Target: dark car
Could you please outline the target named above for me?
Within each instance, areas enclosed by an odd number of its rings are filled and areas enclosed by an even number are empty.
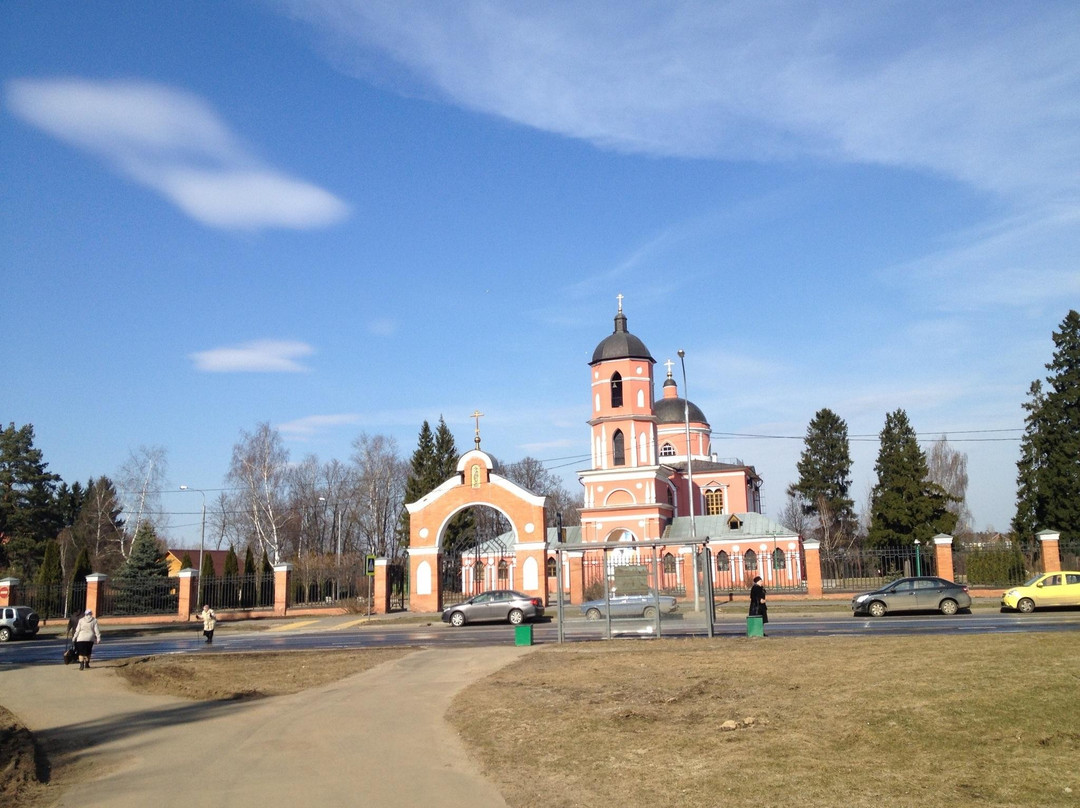
[[[492,590],[472,597],[467,600],[447,608],[442,612],[442,621],[447,622],[454,626],[461,626],[471,622],[492,621],[507,621],[512,624],[517,625],[544,616],[544,603],[539,597],[532,597],[513,590]]]
[[[5,642],[15,637],[24,636],[34,637],[39,631],[39,617],[30,607],[22,606],[0,607],[0,642]]]
[[[970,609],[971,599],[967,587],[939,577],[921,576],[901,578],[873,591],[855,595],[851,604],[854,615],[867,614],[874,617],[880,617],[890,612],[915,611],[938,611],[946,615],[952,615],[962,609]]]

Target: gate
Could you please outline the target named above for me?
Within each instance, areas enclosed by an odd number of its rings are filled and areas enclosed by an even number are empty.
[[[440,574],[442,584],[441,601],[444,608],[461,602],[479,593],[495,589],[512,589],[515,584],[511,575],[514,557],[503,540],[513,536],[511,532],[479,543],[464,551],[443,553]]]
[[[408,594],[408,558],[398,558],[388,562],[387,567],[388,611],[405,611]]]

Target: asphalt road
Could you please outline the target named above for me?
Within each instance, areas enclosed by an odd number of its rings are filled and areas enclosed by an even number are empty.
[[[404,646],[495,646],[515,643],[515,628],[505,624],[469,625],[455,629],[433,617],[427,624],[401,620],[363,625],[338,617],[281,620],[266,628],[226,624],[216,635],[212,647],[204,644],[198,623],[152,629],[111,631],[108,625],[103,626],[103,641],[94,651],[97,660],[180,653],[264,652],[282,650],[345,649]],[[797,616],[772,619],[766,628],[769,638],[849,635],[870,637],[899,634],[967,634],[1080,631],[1080,610],[1028,614],[976,613],[947,617],[937,614],[891,615],[881,618],[857,618],[849,615]],[[0,668],[44,664],[60,664],[65,640],[52,635],[0,644]],[[563,632],[568,642],[603,640],[606,636],[606,622],[567,618]],[[691,614],[662,621],[662,636],[705,636],[704,623]],[[654,637],[656,629],[645,620],[613,620],[612,637]],[[746,636],[745,622],[740,615],[726,615],[715,623],[715,636],[720,640]],[[547,620],[532,625],[534,644],[554,644],[559,640],[557,623]]]

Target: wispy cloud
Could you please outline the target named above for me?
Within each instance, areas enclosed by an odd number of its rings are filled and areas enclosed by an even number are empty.
[[[1074,4],[982,5],[876,1],[857,4],[784,2],[558,3],[500,4],[466,0],[450,4],[410,3],[397,0],[277,0],[277,4],[317,27],[332,44],[332,55],[345,69],[380,82],[396,75],[404,92],[427,94],[540,129],[590,141],[602,147],[649,154],[772,161],[811,156],[932,171],[998,193],[1043,197],[1076,190],[1080,155],[1080,8]]]
[[[273,373],[290,372],[303,372],[310,369],[297,360],[314,354],[314,349],[306,343],[293,341],[258,340],[238,345],[216,348],[190,354],[197,370],[208,372],[268,372]]]
[[[313,184],[286,174],[259,162],[206,102],[190,93],[152,83],[129,81],[95,81],[72,79],[19,79],[6,82],[7,106],[22,120],[68,143],[98,156],[126,177],[161,194],[190,217],[210,227],[233,229],[287,228],[300,229],[323,227],[339,221],[348,214],[348,206],[333,194]]]
[[[343,413],[305,416],[294,420],[276,425],[278,429],[283,435],[293,439],[301,439],[311,437],[315,435],[340,426],[352,426],[362,423],[364,416],[354,413]]]

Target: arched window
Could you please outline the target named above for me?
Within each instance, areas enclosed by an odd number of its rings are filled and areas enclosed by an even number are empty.
[[[706,515],[719,515],[723,513],[724,507],[724,494],[722,488],[714,488],[705,490],[705,507]]]
[[[660,457],[672,457],[676,455],[676,451],[674,446],[670,442],[666,442],[661,446],[660,453]]]
[[[747,550],[744,555],[744,568],[747,570],[757,570],[757,554],[752,550]]]
[[[664,555],[662,560],[663,566],[663,570],[665,574],[674,574],[676,571],[675,559],[672,553],[669,552]]]
[[[546,574],[548,578],[557,578],[557,565],[555,557],[548,557],[546,564]]]
[[[716,556],[716,566],[718,572],[726,572],[730,570],[730,560],[726,551],[720,550]]]
[[[786,556],[782,549],[776,547],[772,554],[772,561],[773,569],[779,570],[786,569]]]
[[[478,560],[473,566],[473,590],[478,593],[482,591],[485,583],[484,566],[483,562]]]
[[[501,585],[505,585],[509,579],[508,568],[508,564],[506,560],[500,560],[498,564],[498,580]]]
[[[612,443],[612,459],[613,465],[620,466],[625,465],[625,441],[623,432],[617,429],[613,436]]]
[[[616,371],[611,378],[611,407],[618,408],[623,406],[623,397],[622,376]]]

